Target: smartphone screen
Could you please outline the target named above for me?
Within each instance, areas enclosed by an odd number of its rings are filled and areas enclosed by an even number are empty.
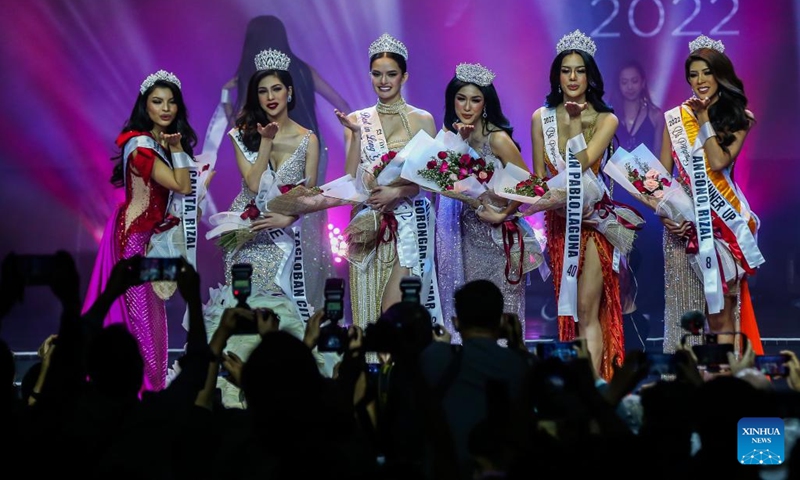
[[[18,255],[17,260],[18,270],[26,285],[32,286],[41,285],[46,285],[50,282],[53,273],[55,257],[52,255]]]
[[[168,258],[146,257],[141,259],[140,268],[140,280],[144,282],[163,281],[174,281],[176,280],[181,258]]]
[[[788,368],[785,363],[789,360],[789,356],[779,354],[777,355],[755,355],[755,368],[768,376],[784,376],[788,375]]]
[[[541,359],[545,359],[553,357],[559,358],[563,361],[568,361],[577,358],[578,353],[574,342],[552,342],[550,343],[541,343],[537,345],[537,354]]]
[[[676,362],[674,354],[662,353],[647,353],[646,356],[649,366],[648,374],[653,375],[668,375],[676,373]]]

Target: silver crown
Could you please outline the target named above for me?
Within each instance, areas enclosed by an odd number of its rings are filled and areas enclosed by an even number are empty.
[[[371,57],[375,55],[375,54],[387,52],[397,54],[401,56],[406,60],[408,60],[408,52],[406,46],[400,41],[387,33],[384,33],[369,46],[369,56]]]
[[[177,77],[172,73],[164,70],[160,70],[145,78],[140,87],[140,93],[144,94],[155,82],[160,80],[165,81],[172,83],[178,87],[178,89],[181,89],[181,83]]]
[[[724,53],[725,48],[722,42],[717,40],[712,40],[711,38],[701,35],[694,40],[689,43],[690,54],[701,48],[707,48],[715,50],[720,53]]]
[[[574,50],[580,50],[587,53],[592,57],[595,55],[597,48],[595,42],[589,37],[584,34],[579,30],[575,30],[575,31],[562,37],[556,46],[557,54],[559,54],[565,51]]]
[[[455,70],[457,79],[463,82],[470,83],[480,86],[485,87],[491,84],[496,75],[490,70],[480,64],[460,63]]]
[[[255,65],[257,70],[279,70],[288,71],[291,60],[289,57],[282,52],[272,49],[268,49],[257,54],[255,58]]]

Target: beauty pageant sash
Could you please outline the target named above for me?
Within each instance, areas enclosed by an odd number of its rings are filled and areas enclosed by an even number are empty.
[[[672,146],[678,161],[677,166],[690,181],[695,208],[696,228],[699,246],[698,253],[692,255],[703,276],[704,290],[710,313],[718,313],[723,307],[723,283],[714,245],[714,224],[719,225],[719,220],[732,235],[722,235],[723,239],[732,239],[734,244],[731,249],[749,272],[764,263],[764,259],[758,247],[750,225],[741,215],[740,211],[745,211],[747,206],[743,196],[730,178],[728,172],[714,172],[708,167],[703,146],[697,139],[699,128],[697,120],[686,107],[680,106],[665,113],[666,122]],[[750,220],[755,228],[757,222],[752,216]]]
[[[581,248],[581,232],[583,205],[582,169],[580,163],[573,153],[570,145],[567,146],[568,154],[568,161],[564,162],[559,150],[559,138],[556,117],[556,110],[552,108],[544,110],[541,117],[546,151],[551,161],[560,171],[566,168],[568,181],[566,212],[566,227],[560,289],[558,299],[558,316],[572,316],[575,322],[578,322],[577,309],[577,282]]]

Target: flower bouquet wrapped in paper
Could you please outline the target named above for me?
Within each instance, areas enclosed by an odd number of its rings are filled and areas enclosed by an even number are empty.
[[[404,164],[401,176],[427,190],[465,202],[473,208],[477,208],[482,204],[478,197],[490,190],[488,186],[497,170],[501,168],[493,159],[479,157],[462,138],[450,131],[440,131],[435,139],[419,143],[419,148],[412,150],[411,154]]]
[[[206,239],[218,238],[216,244],[225,250],[235,252],[247,242],[253,239],[256,234],[250,231],[251,222],[267,211],[266,204],[273,199],[281,195],[281,188],[287,189],[285,185],[280,184],[274,172],[267,169],[261,176],[258,194],[247,206],[243,212],[233,212],[227,211],[217,213],[209,217],[209,223],[213,228],[206,233]]]
[[[313,213],[335,207],[346,205],[355,205],[364,201],[366,197],[355,195],[353,199],[346,195],[351,191],[355,192],[355,185],[352,176],[347,175],[320,187],[309,188],[302,185],[287,185],[279,187],[281,194],[266,202],[265,211],[283,214],[283,215],[296,216]]]
[[[408,159],[412,155],[427,144],[433,141],[424,131],[421,131],[398,152],[390,151],[369,164],[359,165],[353,185],[354,189],[350,191],[349,186],[340,190],[341,194],[353,199],[358,199],[363,203],[374,189],[380,186],[394,186],[406,184],[407,180],[400,176],[404,164]],[[379,239],[390,240],[392,230],[396,228],[396,221],[392,215],[384,215],[371,208],[363,208],[355,212],[343,234],[346,244],[348,245],[346,259],[354,265],[364,267],[369,263],[375,253]]]
[[[526,217],[542,211],[561,209],[566,206],[567,196],[567,175],[566,170],[547,180],[542,179],[513,164],[509,163],[496,173],[492,186],[495,194],[501,197],[520,202],[524,204],[520,209],[520,213]],[[604,191],[603,185],[591,170],[586,170],[582,176],[584,204],[584,216],[590,215],[593,205],[603,197]]]
[[[651,207],[658,215],[666,217],[679,223],[685,221],[694,221],[694,205],[691,198],[678,183],[674,181],[661,163],[643,143],[631,152],[619,148],[604,167],[604,172],[641,202]]]

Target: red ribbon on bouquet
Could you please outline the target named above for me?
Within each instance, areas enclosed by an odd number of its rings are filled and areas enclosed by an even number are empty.
[[[161,223],[154,227],[154,233],[162,233],[169,230],[174,227],[180,224],[181,220],[180,218],[175,216],[171,214],[168,214]]]
[[[607,218],[609,214],[613,214],[622,226],[631,230],[640,230],[644,227],[634,225],[616,214],[615,209],[617,207],[623,207],[632,211],[640,217],[643,218],[641,214],[634,208],[626,204],[611,200],[606,192],[602,199],[594,205],[594,210],[597,212],[601,219]]]
[[[255,205],[253,200],[245,208],[245,209],[240,216],[240,218],[254,220],[258,218],[261,212]]]
[[[505,276],[508,282],[512,285],[519,284],[523,276],[523,266],[525,253],[524,248],[523,233],[516,219],[512,220],[508,220],[503,222],[501,227],[502,231],[504,252],[506,257]],[[511,249],[514,244],[514,239],[515,235],[520,246],[520,258],[517,279],[513,281],[510,277],[511,263]]]
[[[690,223],[686,233],[688,240],[685,251],[688,254],[697,254],[699,251],[699,243],[696,229],[694,223]]]
[[[383,213],[381,216],[381,223],[379,228],[378,237],[376,245],[376,249],[382,243],[397,242],[398,222],[393,212],[389,213]]]

